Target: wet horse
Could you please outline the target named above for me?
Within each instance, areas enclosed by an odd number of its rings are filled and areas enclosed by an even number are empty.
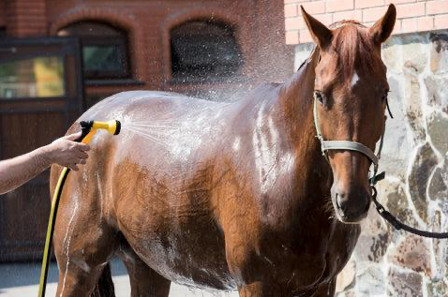
[[[57,296],[113,296],[108,262],[115,254],[120,257],[128,269],[132,296],[168,296],[171,281],[196,287],[223,290],[239,290],[240,296],[334,296],[337,275],[349,259],[360,233],[359,222],[366,217],[372,196],[367,177],[371,160],[357,151],[337,150],[328,151],[323,157],[317,137],[313,109],[315,103],[319,126],[325,139],[358,141],[373,150],[384,130],[384,117],[388,88],[385,67],[381,60],[381,45],[392,33],[396,15],[395,7],[391,5],[385,15],[371,27],[367,28],[353,21],[344,21],[331,30],[303,11],[303,16],[317,48],[294,76],[283,84],[271,84],[260,87],[245,99],[229,104],[199,100],[172,93],[143,91],[120,93],[101,102],[89,110],[72,126],[69,133],[79,129],[79,121],[119,119],[124,128],[118,138],[98,133],[91,143],[92,149],[88,163],[77,172],[72,172],[64,189],[56,223],[54,246],[60,272]],[[61,167],[52,168],[51,181],[52,190]]]

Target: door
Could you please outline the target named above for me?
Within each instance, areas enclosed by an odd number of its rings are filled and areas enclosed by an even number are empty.
[[[83,88],[79,42],[76,38],[53,38],[23,39],[0,39],[0,159],[10,158],[26,153],[46,144],[63,135],[71,124],[83,112]],[[0,196],[0,261],[9,261],[38,259],[42,256],[50,206],[50,201],[48,184],[49,169],[15,191]]]

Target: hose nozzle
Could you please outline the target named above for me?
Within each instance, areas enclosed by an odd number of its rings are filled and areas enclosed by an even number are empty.
[[[121,129],[121,125],[120,121],[116,120],[112,120],[110,121],[105,122],[97,121],[91,121],[87,122],[83,121],[80,124],[83,130],[87,130],[87,132],[89,132],[93,130],[95,131],[100,129],[105,130],[109,133],[114,135],[118,135],[119,134]]]
[[[95,121],[87,121],[89,122],[84,121],[80,122],[80,124],[82,128],[82,134],[80,138],[75,141],[81,141],[85,143],[88,143],[93,135],[100,129],[105,130],[109,133],[114,135],[118,135],[119,134],[121,129],[121,125],[120,121],[116,120],[113,120],[105,122]]]
[[[121,123],[117,120],[110,120],[112,121],[103,122],[97,121],[93,121],[93,124],[92,129],[98,130],[101,129],[105,130],[109,133],[113,135],[117,135],[120,133],[121,127]]]

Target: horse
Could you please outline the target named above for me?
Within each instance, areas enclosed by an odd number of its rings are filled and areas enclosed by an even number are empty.
[[[367,216],[372,194],[368,179],[370,160],[361,152],[342,149],[328,151],[322,156],[320,140],[316,136],[317,124],[324,139],[356,141],[373,150],[385,129],[385,112],[388,89],[385,66],[381,59],[381,46],[392,33],[396,17],[395,5],[390,5],[385,15],[369,28],[354,21],[343,21],[329,29],[302,9],[302,15],[315,44],[315,50],[294,75],[283,84],[267,84],[259,87],[243,99],[232,103],[221,103],[197,99],[173,93],[154,91],[134,91],[119,93],[102,101],[87,111],[73,124],[68,133],[79,130],[79,121],[116,119],[122,121],[122,133],[115,137],[98,132],[91,142],[91,151],[88,163],[69,175],[61,197],[54,237],[54,249],[59,269],[57,296],[115,296],[108,262],[116,255],[123,261],[129,273],[132,296],[168,297],[171,282],[202,288],[221,290],[238,290],[241,297],[292,296],[334,296],[337,276],[349,259],[361,231],[359,223]],[[51,171],[51,192],[62,168],[54,166]]]

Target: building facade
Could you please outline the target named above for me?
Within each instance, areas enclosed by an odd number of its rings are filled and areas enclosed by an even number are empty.
[[[300,14],[300,4],[315,17],[327,25],[345,19],[356,19],[369,27],[386,12],[389,2],[397,6],[397,21],[393,35],[383,47],[382,56],[388,70],[387,76],[391,91],[389,101],[394,118],[387,120],[385,139],[379,170],[386,170],[386,179],[378,184],[379,200],[402,221],[416,228],[438,232],[448,232],[448,95],[446,88],[448,81],[448,0],[343,0],[311,1],[285,0],[285,13],[286,43],[295,46],[295,62],[296,68],[309,54],[312,47],[311,40]],[[447,240],[427,239],[396,230],[381,219],[375,209],[371,209],[367,220],[363,222],[361,235],[352,258],[338,278],[337,296],[446,296],[448,291],[447,251]]]
[[[200,0],[196,1],[169,0],[165,1],[144,0],[118,1],[93,0],[87,1],[63,0],[19,0],[7,1],[0,1],[0,31],[3,36],[20,38],[54,36],[78,36],[86,47],[90,47],[91,60],[100,56],[105,60],[108,58],[121,65],[109,65],[110,61],[97,62],[96,66],[89,62],[88,53],[90,48],[83,48],[85,67],[110,67],[116,75],[92,71],[85,77],[87,105],[116,92],[138,88],[147,89],[170,90],[206,94],[209,89],[223,89],[238,82],[255,81],[254,77],[265,79],[283,79],[289,62],[287,48],[282,41],[284,37],[283,16],[283,2],[279,0],[215,1]],[[218,54],[216,47],[228,45],[224,50],[235,53],[230,59],[241,59],[239,66],[231,71],[237,73],[236,77],[229,78],[224,71],[217,73],[204,71],[212,78],[201,79],[200,75],[189,77],[178,75],[174,70],[173,59],[174,51],[180,43],[172,38],[183,35],[188,32],[196,36],[186,36],[182,42],[190,44],[190,49],[201,44],[206,48],[201,52],[196,49],[196,54]],[[222,38],[213,43],[213,39],[224,32],[228,35],[235,48]],[[273,72],[265,60],[275,60],[277,70]],[[224,61],[202,61],[206,69],[210,64]],[[186,64],[191,57],[181,57]],[[202,39],[208,39],[208,44],[200,43]]]
[[[284,43],[283,0],[191,0],[129,0],[117,1],[95,0],[0,0],[0,160],[25,153],[62,135],[82,112],[97,102],[115,93],[137,89],[173,91],[215,100],[235,100],[263,81],[282,81],[293,72],[293,49]],[[36,259],[42,254],[49,209],[48,171],[16,191],[4,195],[0,200],[0,261]]]

